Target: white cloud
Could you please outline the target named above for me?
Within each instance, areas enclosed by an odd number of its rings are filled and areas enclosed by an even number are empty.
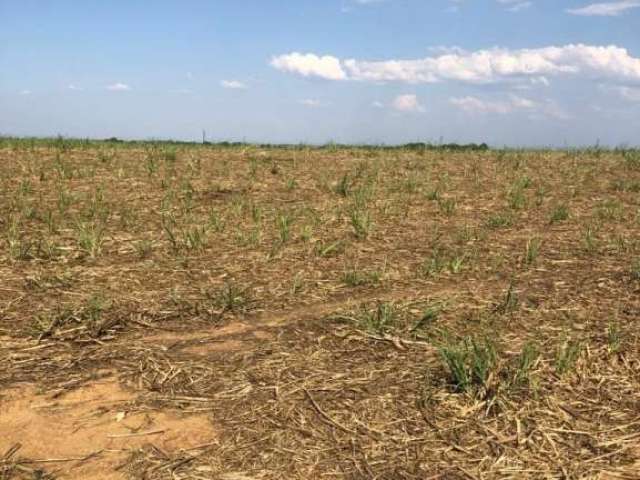
[[[323,106],[322,102],[316,99],[304,99],[299,101],[300,104],[309,107],[313,108],[317,108]]]
[[[526,98],[515,95],[510,95],[507,99],[501,100],[487,100],[471,96],[450,98],[450,103],[470,114],[494,114],[505,115],[520,112],[528,114],[529,118],[535,119],[544,118],[553,118],[559,120],[567,120],[573,117],[552,100],[547,100],[539,102]]]
[[[552,100],[547,100],[544,104],[540,105],[539,109],[540,113],[543,117],[550,117],[559,120],[565,121],[573,119],[574,117],[562,107]]]
[[[640,102],[640,88],[636,88],[627,86],[615,86],[601,85],[600,88],[603,92],[609,93],[612,92],[621,98],[627,101],[632,102]]]
[[[572,44],[564,46],[553,46],[541,48],[512,50],[503,48],[496,48],[471,52],[462,51],[447,53],[415,60],[364,61],[353,59],[342,60],[331,56],[320,57],[313,54],[293,53],[272,58],[271,65],[280,70],[305,76],[314,76],[331,80],[348,80],[375,82],[435,83],[449,81],[480,84],[564,75],[578,75],[599,78],[640,81],[640,58],[632,57],[625,48],[614,46],[592,46],[581,44]]]
[[[517,109],[533,109],[538,107],[537,103],[529,99],[515,95],[510,95],[510,102],[513,107]]]
[[[450,4],[450,6],[444,10],[446,11],[444,12],[454,13],[458,13],[460,10],[461,5],[463,4],[464,0],[449,0]]]
[[[23,96],[30,95],[32,92],[30,90],[24,89],[19,92],[19,95],[25,95]]]
[[[529,8],[533,5],[533,1],[523,0],[496,0],[498,4],[504,5],[506,7],[506,11],[517,12]],[[465,0],[449,0],[449,7],[445,9],[446,12],[455,13],[459,12],[462,6],[465,2]]]
[[[618,16],[631,9],[640,7],[640,1],[632,0],[623,0],[623,1],[596,3],[588,5],[584,7],[572,9],[567,9],[566,12],[574,15],[589,16]]]
[[[384,104],[382,102],[378,101],[373,101],[375,102],[372,102],[371,106],[375,108],[384,108]]]
[[[552,84],[546,77],[543,76],[539,77],[531,77],[527,83],[518,83],[513,85],[512,88],[518,90],[531,90],[536,87],[548,87]]]
[[[393,101],[391,105],[393,109],[402,112],[406,112],[421,113],[425,111],[425,108],[420,104],[416,95],[414,94],[404,94],[396,97]]]
[[[521,0],[495,0],[500,4],[507,6],[507,11],[511,11],[516,12],[530,7],[533,5],[533,1]],[[455,13],[459,12],[466,0],[449,0],[449,6],[445,10],[445,12]],[[356,4],[364,5],[385,2],[388,0],[354,0]]]
[[[130,91],[131,89],[132,88],[128,85],[123,83],[118,82],[107,86],[106,89],[112,91]]]
[[[518,12],[525,9],[529,8],[532,6],[532,2],[528,1],[524,1],[526,2],[519,2],[515,4],[506,10],[513,12]]]
[[[270,63],[274,68],[291,73],[295,73],[306,77],[313,76],[333,80],[343,80],[347,77],[338,58],[331,56],[318,56],[314,54],[302,54],[294,52],[289,54],[273,57]]]
[[[498,0],[498,3],[508,6],[507,11],[516,12],[529,8],[534,4],[530,1],[516,0]]]
[[[537,103],[527,98],[511,95],[508,100],[501,101],[487,100],[483,100],[479,98],[471,96],[461,97],[454,97],[450,99],[451,103],[466,112],[471,113],[475,113],[486,114],[490,113],[497,114],[508,114],[518,110],[533,110],[539,107]]]
[[[70,90],[77,91],[81,91],[82,89],[82,88],[74,84],[69,84],[67,88]]]
[[[236,80],[222,80],[220,83],[223,88],[232,89],[247,89],[247,88],[246,84]]]
[[[513,111],[513,107],[506,102],[489,101],[478,99],[480,98],[469,96],[464,97],[454,97],[449,100],[454,105],[468,113],[489,113],[506,114]]]
[[[640,102],[640,88],[636,88],[626,87],[617,87],[618,93],[625,99],[634,102]]]
[[[540,77],[534,77],[530,79],[530,83],[533,85],[537,85],[550,86],[550,82],[546,77],[542,76]]]

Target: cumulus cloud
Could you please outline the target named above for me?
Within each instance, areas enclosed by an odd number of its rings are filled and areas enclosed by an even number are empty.
[[[77,91],[83,90],[82,89],[82,88],[74,84],[69,84],[67,88],[70,90]]]
[[[396,97],[393,101],[391,105],[393,109],[400,112],[421,113],[425,111],[425,108],[420,104],[416,95],[414,94],[404,94]]]
[[[220,83],[223,88],[232,89],[247,89],[247,85],[242,82],[235,80],[222,80]]]
[[[122,83],[118,82],[107,86],[106,89],[110,91],[130,91],[131,87],[129,85]]]
[[[585,16],[619,16],[631,9],[640,7],[640,1],[634,0],[623,0],[623,1],[596,3],[585,6],[580,8],[568,9],[566,11],[571,14]]]
[[[311,76],[323,78],[331,80],[343,80],[348,77],[342,67],[339,59],[332,56],[320,56],[313,54],[303,54],[296,52],[288,54],[273,57],[270,63],[273,67],[282,71],[298,74],[307,77]]]
[[[581,44],[572,44],[564,46],[555,46],[533,49],[517,49],[495,48],[470,52],[458,51],[412,60],[365,61],[354,59],[343,60],[330,56],[320,57],[314,54],[293,53],[272,58],[271,65],[285,72],[298,74],[306,77],[311,76],[332,80],[349,80],[375,82],[436,83],[448,81],[457,81],[465,83],[483,84],[513,80],[526,80],[543,77],[577,75],[640,82],[640,58],[632,57],[626,49],[618,46],[593,46]]]
[[[24,89],[19,92],[20,95],[30,95],[32,92],[30,90]]]

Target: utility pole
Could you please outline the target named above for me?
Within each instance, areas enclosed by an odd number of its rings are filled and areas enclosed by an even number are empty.
[[[202,143],[205,144],[206,142],[206,132],[203,128],[202,133]]]

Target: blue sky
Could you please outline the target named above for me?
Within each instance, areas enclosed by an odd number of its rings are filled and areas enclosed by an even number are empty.
[[[587,0],[194,0],[190,1],[92,0],[0,0],[0,134],[53,136],[199,139],[204,128],[210,140],[241,140],[267,142],[352,142],[395,143],[413,141],[489,142],[494,145],[540,146],[640,144],[640,1],[630,0],[594,3]]]

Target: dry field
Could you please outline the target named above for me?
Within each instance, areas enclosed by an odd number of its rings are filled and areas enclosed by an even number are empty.
[[[232,480],[293,479],[640,479],[640,151],[464,151],[411,148],[276,148],[62,141],[24,141],[0,140],[0,479],[209,479]]]

